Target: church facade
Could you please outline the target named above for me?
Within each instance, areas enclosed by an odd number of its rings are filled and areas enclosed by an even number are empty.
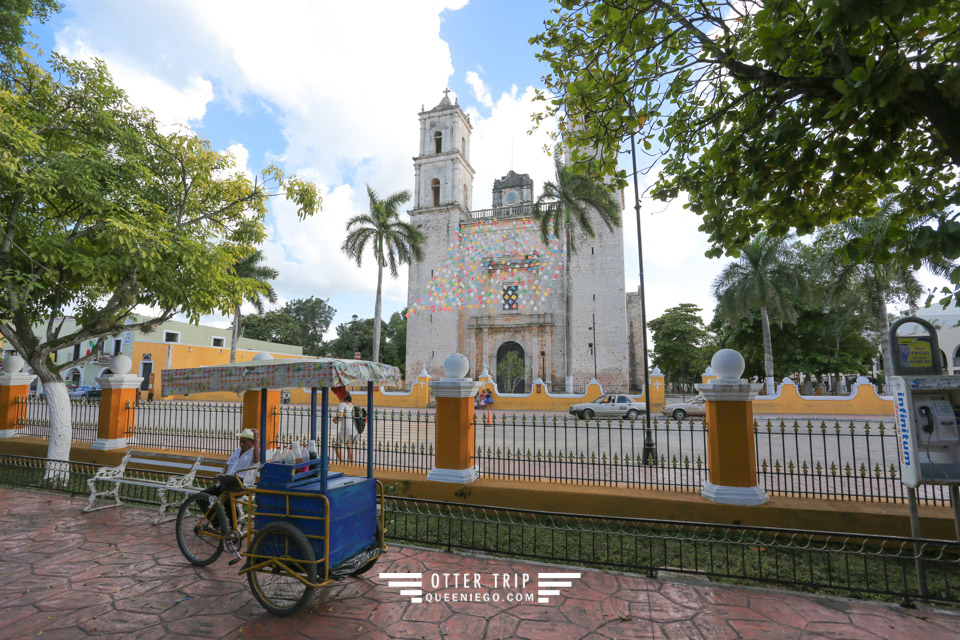
[[[497,382],[499,393],[529,393],[533,380],[542,379],[555,393],[564,390],[566,352],[572,351],[573,383],[579,387],[595,377],[606,389],[621,390],[638,386],[642,359],[640,333],[632,340],[627,327],[640,331],[638,295],[625,293],[622,228],[607,229],[599,220],[594,226],[596,238],[577,237],[575,253],[568,257],[561,237],[543,241],[532,214],[537,193],[529,176],[511,171],[493,183],[492,209],[472,209],[474,170],[470,163],[471,122],[461,108],[445,96],[435,108],[420,113],[420,149],[414,160],[415,184],[411,221],[425,235],[424,260],[409,267],[406,358],[408,371],[416,372],[423,368],[433,377],[442,377],[442,362],[449,353],[460,352],[469,359],[473,378],[486,368]],[[564,265],[568,258],[571,272],[572,344],[565,343]]]

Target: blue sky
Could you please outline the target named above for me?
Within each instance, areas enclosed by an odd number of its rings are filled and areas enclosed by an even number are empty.
[[[348,217],[367,208],[366,182],[383,194],[412,188],[419,131],[418,110],[435,106],[448,86],[473,121],[474,208],[489,207],[493,180],[511,169],[532,175],[537,190],[552,172],[552,161],[541,149],[551,145],[547,127],[530,135],[533,93],[548,70],[535,59],[535,48],[527,41],[550,15],[550,4],[542,0],[380,0],[372,1],[282,0],[268,5],[250,0],[64,0],[64,11],[35,29],[44,50],[56,50],[72,58],[103,58],[134,104],[152,109],[166,126],[185,126],[211,140],[215,148],[233,153],[239,166],[255,173],[271,162],[319,183],[324,197],[323,211],[308,221],[298,223],[292,207],[281,201],[272,202],[264,253],[280,274],[274,285],[282,301],[314,295],[328,300],[338,310],[331,328],[353,316],[372,317],[377,274],[371,258],[359,269],[339,251]],[[684,196],[671,203],[642,202],[647,308],[651,318],[684,301],[700,305],[708,322],[714,305],[709,286],[726,262],[702,257],[708,246],[696,216],[682,209]],[[627,191],[624,227],[627,291],[636,291],[639,281],[632,188]],[[406,306],[406,269],[396,279],[384,278],[384,318]],[[227,326],[229,317],[204,317],[205,323]]]

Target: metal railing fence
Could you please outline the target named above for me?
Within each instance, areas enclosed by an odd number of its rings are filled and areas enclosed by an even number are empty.
[[[706,460],[706,430],[693,424],[667,420],[654,420],[648,433],[644,431],[642,422],[613,419],[580,420],[569,416],[525,416],[494,414],[490,423],[486,423],[487,416],[482,411],[477,414],[475,427],[477,448],[475,458],[480,475],[484,477],[531,479],[576,484],[605,485],[680,491],[698,491],[709,475]]]
[[[36,396],[25,396],[17,399],[17,423],[22,426],[21,435],[48,438],[50,425],[49,410],[46,399]],[[70,417],[72,428],[72,441],[88,443],[92,442],[96,439],[99,416],[99,399],[70,398]]]
[[[448,503],[390,496],[387,500],[387,537],[407,543],[435,546],[450,551],[469,551],[523,558],[552,563],[624,570],[655,576],[659,571],[698,575],[721,581],[745,582],[846,595],[867,595],[904,601],[925,600],[954,604],[960,602],[960,542],[816,531],[629,518],[615,518]],[[925,572],[917,576],[916,557],[922,558]]]
[[[242,429],[243,406],[241,402],[218,402],[176,401],[144,402],[140,401],[129,407],[134,411],[133,428],[127,433],[128,445],[133,446],[229,454],[237,447],[237,435]]]
[[[416,410],[375,410],[373,415],[374,435],[374,464],[375,468],[422,472],[428,472],[433,466],[435,451],[435,413]],[[369,429],[351,441],[341,434],[339,425],[332,422],[335,407],[331,407],[330,444],[331,460],[353,466],[362,466],[366,464],[366,452]],[[279,412],[278,440],[284,444],[296,441],[302,446],[306,446],[310,436],[310,407],[301,405],[281,405]],[[317,416],[318,438],[320,431],[320,415]]]
[[[697,492],[708,477],[707,430],[700,420],[677,421],[659,416],[652,419],[650,433],[644,433],[642,421],[611,419],[578,420],[568,415],[522,415],[492,411],[491,424],[485,424],[487,415],[477,412],[475,464],[483,477]],[[908,501],[902,484],[898,439],[892,423],[843,420],[766,420],[754,424],[758,484],[771,494],[802,498],[899,503]],[[131,404],[135,413],[133,427],[127,434],[129,445],[228,454],[236,447],[236,435],[242,428],[242,403],[165,401]],[[432,468],[436,444],[434,412],[411,410],[376,410],[375,419],[374,463],[377,468],[424,472]],[[17,401],[17,418],[23,436],[49,437],[49,419],[46,401],[27,396]],[[309,406],[281,404],[278,413],[280,443],[298,441],[304,446],[309,438]],[[72,400],[70,406],[74,442],[92,442],[96,437],[99,408],[97,401]],[[351,443],[339,443],[335,425],[331,436],[333,460],[365,461],[366,433]],[[916,492],[921,502],[933,505],[949,505],[949,494],[942,486],[922,485]]]

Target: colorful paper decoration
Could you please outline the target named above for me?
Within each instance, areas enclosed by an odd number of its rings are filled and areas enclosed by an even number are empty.
[[[539,310],[562,273],[564,254],[563,244],[555,237],[551,236],[546,244],[542,240],[539,227],[530,219],[494,220],[461,226],[456,235],[455,244],[447,249],[427,288],[408,311],[407,315],[467,309],[512,310]]]

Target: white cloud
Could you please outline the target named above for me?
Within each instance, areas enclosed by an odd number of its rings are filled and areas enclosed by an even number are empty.
[[[482,209],[491,207],[493,182],[511,170],[529,174],[534,182],[535,195],[539,195],[544,182],[553,178],[554,168],[552,158],[545,153],[544,148],[551,149],[553,144],[549,132],[555,129],[553,120],[547,121],[538,129],[530,134],[532,113],[542,109],[542,104],[533,102],[535,91],[533,87],[526,87],[522,92],[514,85],[509,92],[503,92],[494,105],[489,116],[484,117],[475,109],[466,109],[473,125],[470,163],[475,170],[473,208]]]
[[[163,130],[170,130],[179,125],[188,126],[202,119],[205,114],[207,105],[214,97],[213,84],[199,75],[189,75],[177,83],[168,82],[148,72],[120,56],[113,56],[92,46],[89,41],[90,35],[83,31],[68,29],[59,33],[57,37],[57,50],[70,58],[89,61],[96,57],[105,61],[117,85],[125,90],[132,104],[139,107],[146,106],[153,111]]]
[[[473,91],[474,96],[477,101],[485,107],[492,108],[493,102],[491,94],[488,88],[484,83],[477,72],[469,70],[466,74],[466,81],[470,86]]]

